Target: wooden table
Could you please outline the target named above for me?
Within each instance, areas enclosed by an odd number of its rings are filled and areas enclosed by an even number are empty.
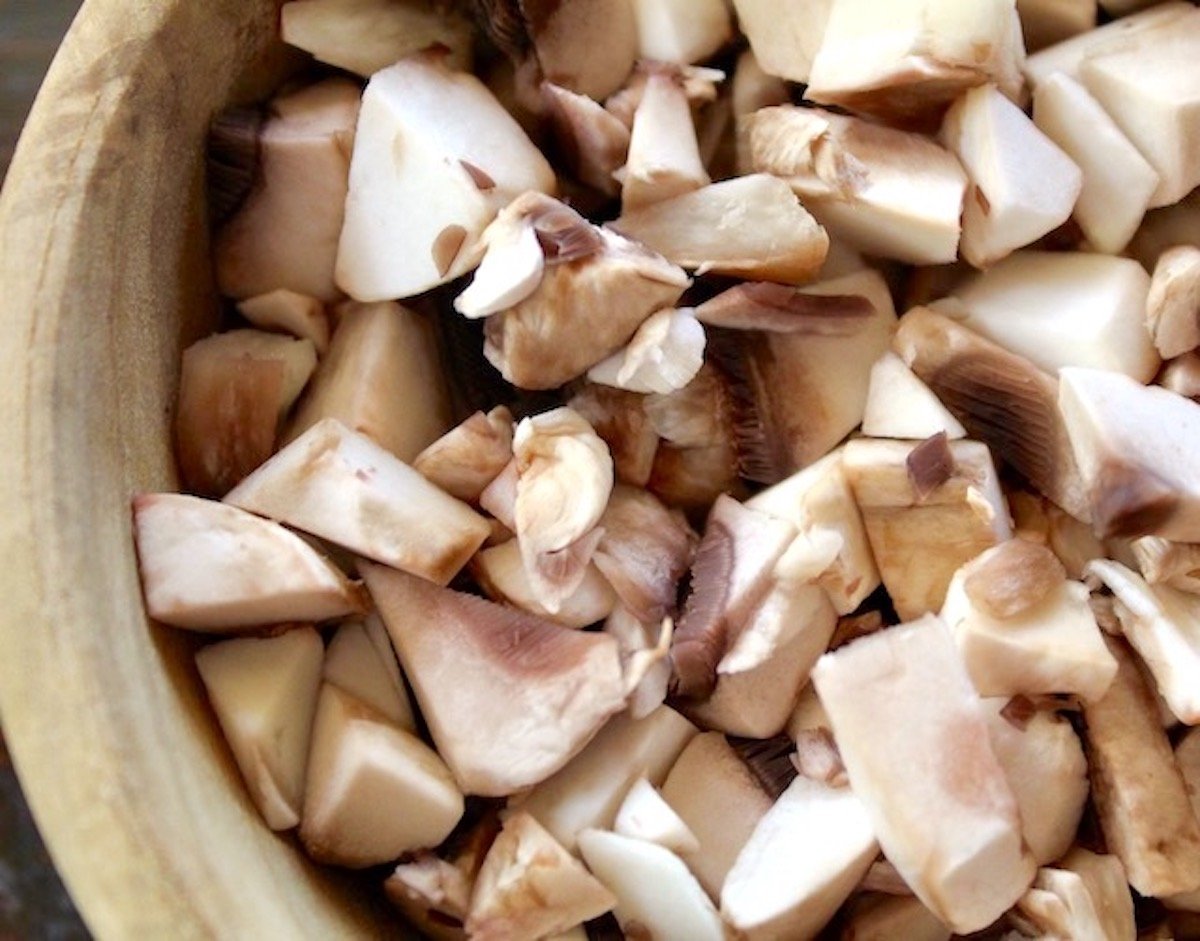
[[[37,834],[0,738],[0,941],[71,941],[90,938],[59,880]],[[6,172],[23,123],[46,69],[66,29],[79,6],[81,0],[0,0],[0,180]]]

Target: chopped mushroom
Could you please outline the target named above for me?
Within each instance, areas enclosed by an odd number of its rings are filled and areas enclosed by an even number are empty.
[[[823,104],[834,104],[893,122],[928,127],[961,92],[995,81],[1009,97],[1019,95],[1022,79],[1018,68],[1025,55],[1014,0],[985,0],[965,5],[956,0],[901,0],[882,8],[873,0],[836,0],[831,10],[818,53],[813,61],[806,97]]]
[[[728,4],[722,0],[633,0],[632,4],[637,25],[639,54],[641,58],[666,62],[689,64],[709,58],[732,38],[733,32]]]
[[[1155,383],[1186,398],[1200,401],[1200,355],[1193,352],[1179,357],[1167,363]]]
[[[814,683],[833,725],[833,732],[855,792],[867,807],[875,833],[887,858],[930,910],[959,934],[986,928],[1024,893],[1034,875],[1035,864],[1024,845],[1016,800],[988,737],[985,714],[948,630],[937,618],[928,617],[911,624],[881,631],[821,658],[813,672]]]
[[[915,446],[911,443],[873,439],[851,440],[844,451],[843,468],[860,507],[882,580],[901,618],[909,619],[941,609],[955,571],[979,553],[1008,539],[1011,534],[1008,513],[989,451],[979,442],[959,441],[948,443],[955,465],[950,477],[921,501],[906,463]]]
[[[734,0],[739,26],[749,41],[753,54],[766,74],[795,82],[808,83],[813,62],[820,47],[834,0]]]
[[[618,900],[541,826],[527,813],[518,812],[507,819],[486,857],[477,877],[465,926],[469,937],[483,941],[514,941],[521,938],[531,941],[564,931],[611,910]]]
[[[1096,855],[1077,848],[1057,867],[1040,869],[1031,888],[1016,906],[1019,914],[1040,937],[1087,938],[1099,941],[1122,941],[1135,936],[1136,930],[1132,900],[1125,881],[1124,869],[1116,857]]]
[[[668,66],[656,64],[646,68],[645,86],[634,114],[626,164],[618,173],[622,184],[622,208],[625,213],[704,187],[710,180],[702,162],[690,105],[681,74]]]
[[[467,505],[444,493],[407,465],[363,435],[353,432],[332,418],[319,422],[263,465],[226,496],[225,503],[267,517],[328,540],[364,556],[446,585],[462,568],[491,532],[487,522]]]
[[[939,433],[945,433],[950,440],[966,438],[966,430],[929,389],[896,354],[888,351],[872,367],[868,392],[861,428],[863,435],[869,437],[923,440]]]
[[[280,12],[282,40],[313,55],[317,60],[368,78],[399,60],[436,44],[451,50],[450,62],[457,68],[470,68],[472,54],[472,27],[466,18],[429,0],[292,0],[283,4]]]
[[[662,786],[662,796],[693,832],[701,845],[696,852],[683,855],[684,861],[711,898],[719,898],[727,876],[742,849],[773,804],[773,798],[764,790],[763,785],[720,732],[705,732],[693,738],[673,765]]]
[[[599,101],[616,91],[626,79],[634,65],[638,50],[637,23],[630,0],[574,0],[570,3],[532,3],[522,0],[519,6],[541,72],[550,81]]]
[[[403,461],[411,461],[450,427],[451,413],[446,379],[439,367],[439,356],[431,319],[391,302],[374,304],[346,304],[343,309],[328,352],[324,357],[287,430],[284,443],[293,441],[323,419],[334,419],[375,441]]]
[[[614,471],[618,482],[640,488],[647,485],[651,476],[660,438],[649,413],[646,396],[592,383],[583,383],[568,400],[567,405],[587,421],[609,448],[614,464]]]
[[[240,300],[284,288],[328,302],[342,296],[334,281],[338,240],[343,224],[351,157],[360,105],[359,86],[343,78],[332,78],[271,101],[271,114],[258,134],[255,151],[259,165],[250,171],[256,183],[236,214],[217,232],[214,248],[217,283],[222,293]]]
[[[299,839],[311,857],[319,861],[351,868],[364,868],[396,859],[406,852],[438,845],[448,836],[463,815],[464,799],[446,766],[434,751],[410,733],[388,723],[379,714],[336,687],[326,684],[321,690],[314,725]],[[405,807],[405,814],[394,813],[395,807]]]
[[[689,721],[667,706],[661,706],[647,717],[635,720],[626,713],[611,720],[583,751],[561,770],[525,794],[512,797],[509,805],[533,815],[567,850],[576,851],[578,834],[589,828],[608,828],[613,826],[625,796],[636,781],[643,777],[655,786],[661,785],[684,748],[698,731]]]
[[[1149,536],[1135,539],[1130,542],[1130,549],[1145,580],[1153,585],[1164,584],[1174,588],[1194,594],[1200,594],[1200,545],[1192,544],[1173,543],[1158,537]]]
[[[512,199],[527,190],[554,191],[555,179],[552,168],[494,96],[475,76],[451,71],[437,50],[426,50],[374,74],[363,96],[337,263],[338,285],[358,301],[380,301],[414,296],[466,273],[479,262],[479,236],[498,211]],[[380,213],[379,205],[421,205],[421,212]]]
[[[421,854],[411,861],[400,864],[384,883],[384,890],[388,898],[413,925],[435,941],[465,941],[465,934],[462,927],[469,909],[472,880],[458,866],[430,854]]]
[[[568,408],[561,408],[521,421],[514,436],[514,454],[518,473],[514,511],[515,532],[531,590],[540,604],[553,613],[579,588],[602,533],[596,529],[606,508],[614,485],[613,462],[606,446],[582,417]]]
[[[338,687],[378,712],[391,723],[416,735],[417,725],[412,706],[391,642],[381,621],[374,613],[363,622],[345,622],[335,633],[327,650],[321,675],[323,680]]]
[[[676,853],[696,852],[699,848],[699,842],[689,828],[669,806],[655,787],[644,778],[640,778],[631,787],[619,809],[613,827],[615,833],[657,844]]]
[[[620,185],[613,175],[626,163],[630,142],[630,130],[623,122],[590,97],[576,93],[546,81],[541,88],[542,97],[556,142],[566,164],[580,181],[609,196],[616,196],[620,191]]]
[[[486,594],[493,600],[511,605],[569,628],[582,628],[602,621],[610,615],[617,602],[617,597],[609,583],[594,564],[585,567],[582,581],[570,594],[563,598],[557,611],[552,612],[542,605],[532,587],[517,540],[511,540],[480,551],[471,562],[471,572]]]
[[[147,613],[152,619],[180,628],[223,634],[273,624],[322,621],[365,611],[361,592],[332,563],[295,534],[277,524],[223,504],[180,494],[146,494],[133,498],[135,542]]]
[[[385,567],[363,563],[367,585],[392,638],[438,749],[465,793],[483,796],[505,796],[544,780],[568,762],[625,704],[624,684],[615,641],[605,635],[566,630],[553,622],[447,589]]]
[[[941,130],[941,140],[961,161],[971,184],[964,203],[961,255],[976,268],[985,268],[1052,231],[1070,217],[1082,187],[1082,173],[1078,165],[1039,129],[1021,109],[992,86],[981,86],[966,93],[948,112]]]
[[[1145,326],[1146,300],[1151,281],[1142,267],[1130,259],[1080,252],[1026,252],[1017,253],[958,288],[945,311],[964,325],[1054,375],[1063,366],[1083,366],[1125,373],[1142,382],[1151,380],[1161,364]]]
[[[1100,537],[1154,535],[1183,542],[1200,542],[1200,462],[1191,452],[1200,445],[1200,405],[1159,387],[1144,387],[1126,376],[1100,370],[1067,367],[1060,372],[1059,405],[1079,468],[1091,491],[1093,522]]]
[[[954,155],[927,138],[824,110],[784,105],[762,109],[747,119],[750,158],[754,170],[781,176],[830,233],[869,253],[917,264],[941,264],[956,259],[967,178]]]
[[[1079,165],[1083,174],[1082,188],[1073,213],[1090,244],[1100,252],[1120,253],[1128,244],[1143,219],[1159,181],[1159,175],[1083,86],[1067,74],[1057,73],[1039,84],[1034,97],[1034,120],[1037,127]]]
[[[1158,716],[1156,704],[1131,653],[1118,641],[1107,641],[1119,664],[1118,674],[1104,699],[1083,708],[1087,731],[1087,752],[1094,801],[1108,848],[1124,863],[1129,883],[1142,895],[1158,897],[1200,890],[1200,828]]]
[[[586,863],[616,895],[617,902],[614,913],[626,937],[675,938],[693,941],[722,941],[727,936],[722,922],[711,900],[676,854],[655,843],[589,828],[580,834],[580,850]]]
[[[635,114],[644,94],[650,77],[658,69],[664,67],[664,63],[652,62],[643,62],[634,70],[621,90],[604,101],[606,110],[628,127],[632,127]],[[695,66],[666,65],[668,69],[679,77],[689,101],[695,109],[714,102],[718,99],[716,85],[724,80],[725,74],[722,70]]]
[[[731,85],[730,101],[734,125],[737,175],[752,173],[752,160],[750,146],[750,117],[760,109],[787,103],[790,99],[788,86],[785,81],[765,71],[751,48],[742,52],[737,61]],[[743,7],[753,5],[761,10],[765,10],[772,21],[777,19],[778,0],[769,0],[765,3],[743,0]],[[771,28],[763,30],[764,35],[771,37],[784,36],[785,44],[790,39],[773,21]],[[790,5],[792,9],[811,9],[822,4],[813,4],[806,0],[798,0]],[[820,2],[826,5],[826,0]]]
[[[692,309],[662,310],[650,316],[638,329],[624,349],[592,367],[587,374],[591,382],[639,393],[669,394],[685,387],[695,378],[704,362],[705,332]]]
[[[1146,322],[1159,352],[1165,359],[1179,356],[1200,347],[1200,248],[1188,244],[1170,248],[1158,257],[1146,302]]]
[[[879,852],[868,811],[848,787],[834,787],[802,776],[793,781],[755,828],[725,880],[720,897],[722,915],[746,940],[815,937],[855,888]]]
[[[610,227],[627,237],[646,244],[673,263],[699,272],[801,285],[815,279],[825,258],[829,244],[827,235],[785,183],[766,174],[755,174],[722,181],[650,205],[628,209]]]
[[[963,566],[951,581],[941,613],[942,620],[951,628],[975,687],[983,697],[1069,693],[1091,702],[1101,699],[1116,673],[1117,665],[1107,650],[1088,601],[1090,592],[1082,582],[1067,580],[1062,566],[1049,549],[1015,538],[983,553]]]
[[[1189,725],[1200,723],[1200,596],[1164,585],[1149,585],[1136,574],[1117,562],[1097,559],[1087,567],[1088,574],[1100,580],[1115,596],[1114,608],[1125,636],[1137,651],[1152,675],[1159,691],[1176,717]]]
[[[299,824],[310,738],[317,702],[324,651],[319,634],[307,626],[264,639],[240,638],[211,645],[198,652],[196,662],[210,701],[255,804],[271,830],[287,830]]]
[[[669,655],[674,629],[673,621],[668,617],[657,623],[641,621],[619,603],[605,622],[602,629],[618,642],[629,697],[628,716],[637,721],[651,714],[666,701],[672,672]]]
[[[511,413],[505,406],[498,406],[486,414],[478,412],[421,451],[413,462],[413,468],[450,495],[466,502],[478,502],[483,492],[505,469],[513,457],[512,443],[514,427]]]
[[[324,305],[319,299],[284,289],[277,290],[241,301],[237,306],[239,313],[254,326],[263,330],[274,330],[290,334],[299,339],[311,341],[318,356],[323,356],[328,349],[330,336],[330,323]]]
[[[1009,352],[950,319],[925,308],[916,308],[902,317],[892,346],[898,354],[965,426],[969,434],[981,440],[1045,496],[1080,520],[1091,520],[1090,494],[1084,483],[1057,404],[1059,383],[1027,360]]]
[[[176,450],[180,471],[187,485],[198,493],[220,497],[273,454],[279,427],[317,366],[313,343],[256,330],[235,330],[205,338],[187,348],[183,354],[175,423]]]

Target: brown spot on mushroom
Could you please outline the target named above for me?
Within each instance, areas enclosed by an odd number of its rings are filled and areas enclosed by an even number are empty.
[[[439,233],[432,246],[432,257],[440,277],[444,277],[449,271],[457,257],[467,237],[466,229],[458,225],[451,225],[446,227]]]
[[[1024,539],[1012,539],[1000,546],[972,565],[964,581],[964,589],[971,602],[986,614],[999,619],[1008,619],[1020,616],[1037,605],[1066,580],[1066,571],[1056,555],[1046,547]]]
[[[494,190],[496,186],[495,180],[483,170],[475,165],[464,160],[460,159],[460,163],[463,168],[468,174],[478,189],[482,192],[490,192]]]
[[[916,446],[906,458],[906,466],[908,477],[914,489],[918,503],[922,503],[953,476],[955,468],[955,461],[949,446],[947,434],[940,431]]]
[[[768,282],[738,284],[696,308],[696,318],[706,325],[739,330],[759,330],[781,333],[800,333],[824,336],[849,336],[861,330],[871,318],[875,310],[867,298],[856,295],[822,295],[806,293],[796,288]]]
[[[1038,711],[1036,704],[1028,697],[1020,694],[1011,698],[1001,710],[1000,716],[1019,731],[1024,731]]]
[[[1142,535],[1156,531],[1173,516],[1178,507],[1179,497],[1174,488],[1151,468],[1135,467],[1119,461],[1104,464],[1098,471],[1092,496],[1095,532],[1101,538],[1121,538]]]
[[[793,747],[792,741],[785,735],[778,735],[771,738],[762,740],[732,737],[727,737],[730,745],[766,793],[775,801],[779,798],[799,773],[792,759]]]

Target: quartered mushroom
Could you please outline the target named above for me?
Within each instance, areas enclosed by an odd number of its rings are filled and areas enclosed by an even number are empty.
[[[658,252],[671,262],[689,270],[757,280],[769,280],[802,285],[814,280],[825,258],[829,244],[827,235],[785,183],[766,174],[759,173],[726,180],[644,206],[627,208],[609,228]]]
[[[630,144],[630,128],[593,99],[549,82],[544,82],[541,87],[541,95],[551,129],[563,160],[578,180],[608,196],[617,196],[622,188],[614,175],[626,162]]]
[[[821,44],[834,0],[733,0],[739,27],[749,41],[752,52],[765,74],[795,82],[808,83],[813,62]]]
[[[580,851],[586,863],[617,897],[614,913],[626,936],[701,941],[722,941],[726,936],[723,924],[712,901],[678,856],[669,849],[652,842],[596,829],[587,829],[579,835]]]
[[[465,793],[483,796],[505,796],[544,780],[568,762],[625,703],[624,683],[615,641],[605,635],[566,630],[554,622],[437,586],[389,568],[363,563],[366,583],[392,638],[436,745]]]
[[[451,71],[442,52],[427,49],[374,74],[363,96],[337,260],[337,284],[358,301],[380,301],[415,296],[470,271],[479,261],[479,240],[485,227],[510,200],[529,190],[552,192],[556,182],[552,168],[488,88],[471,74]],[[380,213],[380,205],[422,205],[421,212]]]
[[[582,581],[571,593],[562,598],[556,611],[552,612],[542,605],[531,583],[518,541],[514,539],[482,550],[471,560],[470,571],[482,589],[492,600],[510,605],[555,622],[567,628],[582,628],[606,620],[618,602],[617,595],[599,568],[592,563],[585,567]]]
[[[1157,259],[1146,302],[1146,323],[1154,339],[1154,344],[1164,359],[1174,358],[1200,347],[1200,249],[1192,245],[1179,245],[1164,251]]]
[[[303,801],[310,735],[316,710],[324,648],[318,633],[309,626],[266,638],[239,638],[208,646],[197,652],[197,667],[221,727],[253,799],[269,828],[284,831],[298,825]]]
[[[330,302],[342,296],[334,277],[338,243],[343,225],[351,158],[360,106],[360,88],[344,78],[332,78],[271,101],[271,115],[254,135],[255,147],[241,159],[252,165],[244,169],[256,181],[244,203],[216,235],[214,250],[217,282],[222,294],[242,300],[283,288]]]
[[[824,656],[813,671],[813,681],[832,722],[833,732],[854,791],[868,808],[873,829],[886,856],[914,892],[943,922],[961,934],[987,927],[1026,891],[1036,867],[1024,844],[1016,800],[989,739],[984,711],[947,627],[934,617],[925,619],[879,632]]]
[[[665,801],[657,789],[644,778],[640,778],[630,788],[618,811],[612,831],[620,835],[657,844],[676,853],[696,852],[699,848],[699,843],[694,834]]]
[[[385,628],[377,615],[373,614],[361,622],[353,621],[341,624],[328,645],[321,676],[324,682],[334,685],[378,712],[390,722],[410,732],[417,733],[417,725],[412,706],[392,645]]]
[[[923,440],[939,433],[945,433],[950,440],[966,438],[966,430],[929,389],[896,354],[889,351],[883,354],[872,368],[861,428],[862,434],[866,437]]]
[[[1118,941],[1136,936],[1133,902],[1120,861],[1114,856],[1095,854],[1077,847],[1057,865],[1039,870],[1032,887],[1018,903],[1016,911],[1018,924],[1041,937],[1088,938],[1098,941]]]
[[[468,506],[448,495],[366,436],[353,432],[334,419],[324,419],[283,449],[226,496],[225,503],[273,519],[322,538],[369,558],[446,585],[462,568],[491,532],[488,523]]]
[[[948,112],[939,134],[943,144],[959,158],[971,183],[964,204],[961,250],[963,258],[976,267],[985,268],[1052,231],[1070,217],[1083,185],[1082,170],[1063,150],[1037,128],[1031,119],[993,85],[984,85],[965,93]]]
[[[1123,862],[1129,883],[1142,895],[1160,897],[1200,890],[1200,830],[1184,782],[1159,719],[1157,706],[1132,654],[1120,641],[1108,640],[1109,647],[1119,664],[1117,676],[1102,700],[1084,706],[1083,714],[1087,729],[1087,751],[1093,798],[1108,848]]]
[[[847,443],[842,466],[861,510],[880,575],[902,620],[941,610],[954,573],[970,559],[1011,537],[1010,521],[991,455],[982,443],[967,441],[946,442],[931,448],[937,437],[918,443],[861,438]],[[909,460],[921,456],[923,447],[933,462]]]
[[[364,434],[405,462],[411,461],[451,426],[451,410],[446,379],[439,367],[439,355],[432,319],[390,301],[372,304],[349,303],[339,308],[340,316],[327,354],[323,357],[307,393],[289,425],[284,442],[291,442],[322,420],[335,419],[352,430]]]
[[[377,712],[329,683],[321,689],[314,724],[299,837],[310,856],[319,861],[357,869],[391,861],[410,851],[438,845],[450,834],[464,813],[463,797],[445,764],[435,752],[414,735],[388,722]],[[405,814],[394,813],[395,807],[405,807]]]
[[[655,312],[639,327],[625,348],[592,367],[587,374],[590,382],[644,394],[667,394],[685,387],[694,379],[703,364],[706,339],[704,329],[691,309],[676,309]]]
[[[947,317],[924,308],[913,309],[901,319],[892,347],[975,438],[983,442],[1046,497],[1080,520],[1091,520],[1091,497],[1075,458],[1065,424],[1057,406],[1059,383],[1028,360],[1009,352]]]
[[[469,912],[465,925],[469,937],[483,941],[513,941],[518,938],[532,941],[567,930],[610,911],[617,902],[617,898],[527,813],[518,812],[507,819],[486,857],[476,879]]]
[[[644,59],[683,64],[695,63],[709,58],[734,37],[729,7],[723,0],[633,0],[632,4],[637,24],[639,56]]]
[[[633,118],[626,163],[617,173],[622,185],[622,208],[625,213],[701,188],[711,182],[701,157],[689,99],[681,71],[666,64],[644,63],[645,83]]]
[[[311,341],[318,356],[323,356],[328,349],[331,329],[328,315],[324,303],[316,298],[285,289],[278,289],[241,301],[237,306],[238,312],[253,326],[263,330],[274,331],[290,334],[298,339]]]
[[[838,0],[832,6],[819,49],[813,61],[806,96],[813,101],[840,106],[890,121],[924,127],[935,126],[943,110],[962,92],[989,82],[997,83],[1009,96],[1018,96],[1023,81],[1019,69],[1025,55],[1020,25],[1012,0],[992,0],[964,5],[953,0],[903,0],[883,8],[871,0]]]
[[[868,253],[916,264],[940,264],[956,260],[967,177],[955,156],[929,138],[819,109],[785,105],[763,109],[746,119],[748,152],[754,170],[782,177],[831,234]]]
[[[1154,535],[1181,542],[1200,542],[1200,465],[1191,452],[1200,440],[1200,405],[1159,387],[1146,387],[1123,375],[1096,369],[1066,368],[1060,372],[1059,406],[1081,474],[1091,493],[1093,522],[1100,537]]]
[[[190,346],[183,353],[175,421],[176,452],[182,477],[193,491],[208,495],[222,496],[274,453],[279,428],[310,379],[317,363],[313,342],[257,330],[237,330],[213,335]]]
[[[853,891],[877,855],[879,850],[869,812],[847,786],[837,787],[802,776],[793,781],[759,823],[738,856],[723,885],[720,898],[723,917],[746,939],[814,938]]]
[[[1047,865],[1060,858],[1070,846],[1078,830],[1089,793],[1088,768],[1081,742],[1068,720],[1047,708],[1039,708],[1032,700],[984,699],[983,706],[991,743],[1016,800],[1020,816],[1022,836],[1038,865]]]
[[[1064,73],[1055,73],[1039,84],[1034,95],[1034,121],[1036,126],[1081,168],[1082,186],[1073,214],[1091,245],[1098,251],[1112,253],[1123,252],[1141,223],[1159,183],[1159,175],[1123,133],[1100,103],[1075,79]]]
[[[487,413],[477,412],[422,450],[413,460],[413,468],[450,495],[466,502],[477,503],[485,490],[504,470],[513,457],[512,443],[514,426],[512,414],[505,406],[498,406]]]
[[[597,527],[605,511],[614,486],[613,462],[606,446],[582,417],[565,406],[521,421],[516,430],[513,445],[517,471],[516,493],[513,508],[514,527],[530,588],[541,605],[551,612],[557,612],[564,601],[580,587],[596,547],[604,535]]]
[[[567,405],[587,421],[608,447],[613,460],[616,480],[621,483],[640,488],[646,486],[650,479],[659,446],[660,438],[647,408],[648,396],[594,383],[582,383],[568,400]]]
[[[642,777],[655,786],[661,786],[687,744],[697,733],[695,726],[677,712],[666,706],[661,706],[647,716],[637,720],[625,713],[612,719],[584,750],[562,769],[526,793],[512,797],[510,806],[533,815],[567,850],[576,851],[579,833],[590,828],[611,829],[629,789]]]
[[[1151,281],[1140,265],[1129,259],[1090,253],[1029,251],[1016,253],[955,290],[952,300],[945,302],[945,312],[978,333],[1052,374],[1065,366],[1082,366],[1124,373],[1142,382],[1150,381],[1161,364],[1145,325],[1147,296]]]
[[[759,822],[772,807],[774,798],[720,732],[706,732],[692,738],[671,768],[662,786],[662,796],[692,831],[699,842],[699,850],[683,855],[684,861],[711,898],[718,899],[728,874]]]
[[[976,689],[984,697],[1070,693],[1088,702],[1102,698],[1116,673],[1117,665],[1107,650],[1089,603],[1089,590],[1082,582],[1068,580],[1063,566],[1048,548],[1023,539],[1012,539],[978,555],[955,573],[941,610],[941,619],[950,627]]]
[[[133,498],[134,532],[147,614],[156,621],[197,631],[224,633],[285,623],[319,622],[365,611],[363,592],[326,558],[285,527],[230,506],[181,494],[146,494]]]
[[[317,60],[368,78],[401,59],[434,45],[444,46],[451,51],[450,63],[457,68],[470,68],[472,56],[473,34],[471,23],[464,17],[429,0],[418,0],[398,3],[391,0],[290,0],[281,7],[281,37],[284,42],[308,52]]]

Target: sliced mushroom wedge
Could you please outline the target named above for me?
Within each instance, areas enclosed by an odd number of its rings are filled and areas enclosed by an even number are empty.
[[[365,580],[396,647],[438,749],[465,793],[483,796],[505,796],[545,780],[579,752],[611,716],[625,707],[625,689],[616,643],[609,636],[567,630],[547,620],[440,587],[383,566],[362,563]]]
[[[469,507],[445,493],[366,436],[351,431],[333,418],[321,421],[273,457],[225,497],[226,503],[276,520],[321,537],[370,558],[446,585],[458,573],[491,532],[488,523]]]
[[[156,621],[198,631],[223,633],[276,624],[303,622],[314,623],[365,611],[363,595],[340,570],[298,536],[279,525],[227,505],[180,494],[149,494],[136,497],[133,503],[135,537],[147,614]]]

